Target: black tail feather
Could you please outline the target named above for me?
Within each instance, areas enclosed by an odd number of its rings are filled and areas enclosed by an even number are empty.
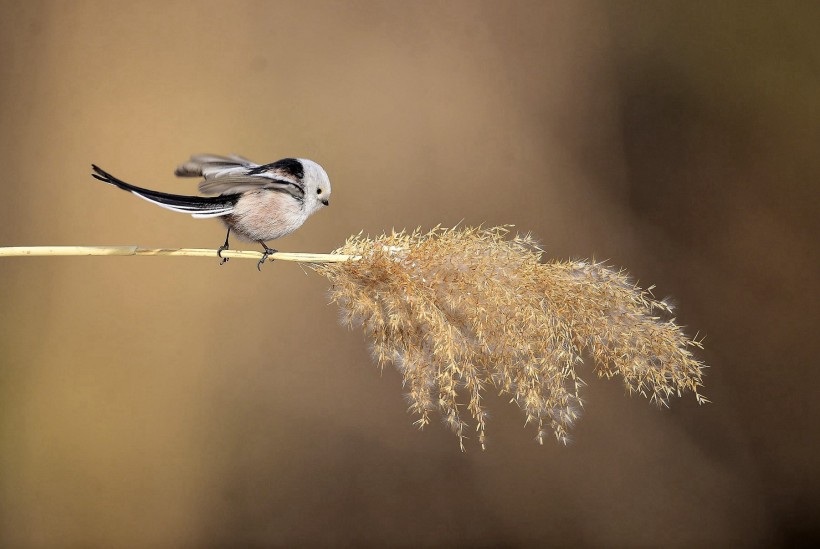
[[[189,196],[165,193],[132,185],[119,179],[105,171],[96,165],[91,165],[95,173],[90,174],[96,179],[142,197],[157,204],[182,213],[203,214],[210,212],[222,211],[234,205],[240,196],[239,194],[224,195],[213,197]]]

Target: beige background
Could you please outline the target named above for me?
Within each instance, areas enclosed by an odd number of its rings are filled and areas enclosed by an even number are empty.
[[[491,397],[490,448],[460,453],[455,437],[437,425],[420,433],[411,425],[397,372],[376,370],[361,334],[339,326],[322,278],[293,264],[271,264],[260,275],[251,262],[166,258],[5,259],[0,262],[0,545],[12,547],[122,547],[352,545],[659,546],[788,544],[818,536],[818,231],[820,12],[814,3],[564,2],[3,2],[0,6],[0,161],[0,245],[72,244],[216,247],[224,236],[220,223],[169,213],[90,179],[92,161],[131,182],[172,192],[193,193],[194,183],[173,178],[172,169],[192,152],[236,152],[263,162],[293,155],[313,158],[325,166],[334,184],[333,205],[276,246],[287,251],[330,251],[352,233],[436,225],[512,223],[535,234],[554,257],[604,257],[679,302],[679,321],[706,336],[708,406],[698,407],[689,395],[662,412],[585,368],[587,407],[571,446],[537,446],[514,406]]]

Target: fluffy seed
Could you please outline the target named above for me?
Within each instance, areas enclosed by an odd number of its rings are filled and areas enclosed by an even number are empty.
[[[332,282],[331,298],[341,306],[343,321],[361,327],[372,344],[374,357],[378,364],[393,363],[401,373],[410,405],[420,427],[430,423],[430,413],[437,412],[463,445],[466,434],[475,430],[483,449],[487,415],[482,398],[489,386],[512,399],[537,431],[537,440],[542,443],[550,431],[563,444],[569,440],[568,432],[583,407],[579,392],[584,383],[575,373],[584,352],[593,358],[599,377],[622,376],[629,393],[639,393],[661,406],[668,406],[669,397],[691,390],[699,403],[707,401],[697,392],[702,385],[702,363],[693,357],[690,347],[701,347],[698,341],[688,338],[669,315],[672,307],[633,284],[625,273],[594,262],[542,260],[543,252],[529,235],[511,237],[506,227],[443,229],[385,234],[373,239],[359,235],[351,238],[336,253],[360,256],[358,261],[318,265],[313,267]],[[468,428],[465,414],[472,418],[474,428]]]

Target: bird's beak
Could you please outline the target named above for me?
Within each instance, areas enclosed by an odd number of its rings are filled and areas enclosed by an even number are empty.
[[[325,199],[324,199],[320,201],[322,202],[321,203],[326,206],[329,206],[329,200]]]

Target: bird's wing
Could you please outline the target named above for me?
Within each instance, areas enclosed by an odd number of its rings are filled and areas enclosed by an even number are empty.
[[[211,154],[192,155],[189,160],[176,168],[175,173],[178,177],[202,177],[199,187],[204,194],[235,194],[257,189],[263,187],[266,181],[261,179],[250,179],[246,177],[249,170],[260,167],[260,165],[236,154],[226,156]]]
[[[259,165],[243,157],[234,154],[226,156],[210,154],[201,154],[192,156],[189,160],[176,168],[175,175],[182,177],[203,177],[207,178],[221,171],[238,167],[249,169],[258,167]]]
[[[267,189],[287,193],[300,201],[304,199],[305,193],[305,185],[302,180],[304,176],[302,164],[294,159],[284,159],[273,163],[264,165],[250,164],[243,165],[219,163],[212,163],[202,168],[203,181],[199,183],[199,190],[204,194],[236,194],[259,189]]]

